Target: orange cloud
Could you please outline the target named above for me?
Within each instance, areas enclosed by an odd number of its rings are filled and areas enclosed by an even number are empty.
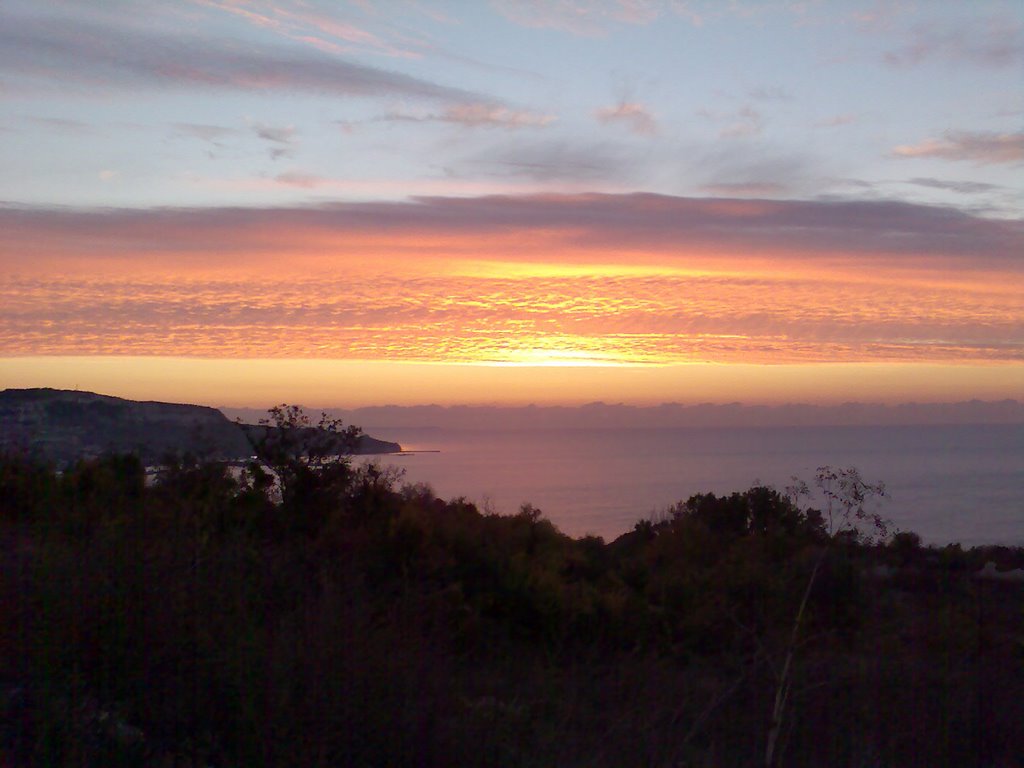
[[[1019,262],[1020,223],[980,219],[938,208],[889,203],[797,203],[786,201],[670,198],[651,194],[442,199],[269,210],[234,209],[77,212],[40,209],[0,209],[6,239],[0,246],[0,355],[119,355],[224,358],[319,358],[516,365],[657,366],[696,362],[759,363],[881,362],[1024,363],[1024,272]]]
[[[704,276],[579,274],[500,277],[446,275],[390,277],[353,271],[349,275],[281,281],[279,274],[226,280],[57,279],[5,282],[0,355],[124,354],[254,358],[291,357],[495,363],[662,364],[686,362],[965,361],[1024,361],[1024,309],[1018,296],[1008,291],[906,285],[710,274]]]

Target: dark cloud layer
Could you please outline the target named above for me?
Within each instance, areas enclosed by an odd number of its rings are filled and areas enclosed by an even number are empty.
[[[34,252],[52,250],[98,257],[190,252],[251,253],[278,251],[284,242],[355,234],[393,238],[429,235],[451,237],[545,231],[571,248],[654,248],[664,253],[686,253],[698,249],[741,255],[787,251],[825,259],[840,254],[886,258],[893,255],[953,259],[961,269],[1024,269],[1024,221],[980,218],[951,208],[894,202],[804,201],[675,197],[640,193],[624,195],[610,194],[420,198],[411,201],[332,204],[305,208],[121,209],[91,211],[22,207],[0,208],[0,227],[6,234],[0,249],[0,264],[14,269]]]

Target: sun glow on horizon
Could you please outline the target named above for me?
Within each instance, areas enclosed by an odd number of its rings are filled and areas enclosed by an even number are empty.
[[[312,406],[356,407],[388,404],[407,405],[579,405],[595,401],[650,405],[665,403],[838,404],[845,402],[951,402],[975,399],[990,400],[1019,399],[1024,391],[1024,366],[1007,364],[965,365],[854,363],[776,365],[701,363],[601,366],[455,364],[317,359],[216,359],[212,358],[79,356],[75,357],[0,357],[0,386],[16,388],[48,387],[85,390],[135,399],[265,408],[284,401]]]
[[[0,0],[3,114],[0,125],[0,386],[95,383],[175,399],[175,392],[324,402],[349,392],[368,397],[575,402],[612,397],[626,401],[703,397],[769,400],[880,397],[1006,397],[1024,393],[1024,213],[1018,113],[1021,14],[1006,0],[946,3],[627,2],[623,0],[374,3],[325,0],[135,0],[126,14],[119,3]],[[757,61],[757,67],[708,66],[708,62]],[[823,64],[821,51],[845,51]]]
[[[693,278],[730,275],[724,270],[663,265],[656,263],[626,263],[613,261],[608,263],[584,263],[520,261],[500,261],[473,260],[453,262],[448,273],[454,276],[485,279],[520,280],[555,278],[611,278],[688,277]]]
[[[12,214],[0,209],[8,236],[0,246],[0,265],[17,267],[0,275],[0,357],[131,359],[135,371],[158,370],[168,358],[211,361],[211,371],[227,359],[249,370],[255,361],[277,359],[276,371],[356,371],[418,387],[399,363],[430,371],[440,397],[504,399],[587,401],[617,390],[619,399],[677,399],[703,390],[707,397],[782,398],[793,392],[829,397],[837,385],[853,399],[876,385],[851,370],[878,371],[892,365],[910,366],[894,377],[905,390],[971,392],[912,374],[922,366],[974,371],[976,392],[1016,393],[1005,370],[1024,372],[1024,283],[1006,226],[969,218],[961,231],[932,233],[934,210],[897,209],[887,232],[875,233],[855,220],[859,252],[853,252],[845,229],[836,234],[836,217],[863,215],[862,207],[812,209],[823,221],[815,230],[802,203],[759,205],[666,198],[655,201],[625,197],[499,199],[280,211],[142,212]],[[775,392],[781,368],[814,373],[802,381],[786,377],[787,390]],[[991,238],[991,253],[980,259],[973,250],[980,232]],[[262,383],[225,374],[240,389],[267,392]],[[657,228],[643,219],[660,206],[668,212]],[[672,229],[689,216],[699,237]],[[818,251],[792,237],[809,229]],[[915,245],[900,257],[891,248],[910,239]],[[766,214],[787,219],[769,226],[755,219]],[[370,213],[384,220],[374,229],[364,218]],[[298,387],[285,376],[277,385]]]
[[[468,364],[498,367],[580,367],[601,368],[636,367],[660,364],[644,361],[612,358],[585,351],[565,348],[553,349],[527,349],[509,352],[505,358],[500,360],[485,360]]]

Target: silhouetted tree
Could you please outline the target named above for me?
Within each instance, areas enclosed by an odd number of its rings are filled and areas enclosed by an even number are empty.
[[[349,457],[356,451],[362,432],[357,426],[345,426],[341,420],[331,418],[324,411],[315,424],[300,406],[283,404],[269,409],[269,418],[261,419],[259,426],[247,428],[246,433],[257,459],[271,469],[276,476],[280,489],[283,510],[295,516],[295,522],[313,532],[317,530],[327,514],[341,504],[352,483],[353,475]],[[267,486],[259,465],[249,468],[257,484]]]

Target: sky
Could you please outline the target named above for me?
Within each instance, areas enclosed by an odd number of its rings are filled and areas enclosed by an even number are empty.
[[[80,388],[128,397],[258,407],[282,401],[350,407],[428,403],[889,402],[1024,398],[1024,5],[1001,1],[485,0],[3,0],[0,17],[0,386]]]

